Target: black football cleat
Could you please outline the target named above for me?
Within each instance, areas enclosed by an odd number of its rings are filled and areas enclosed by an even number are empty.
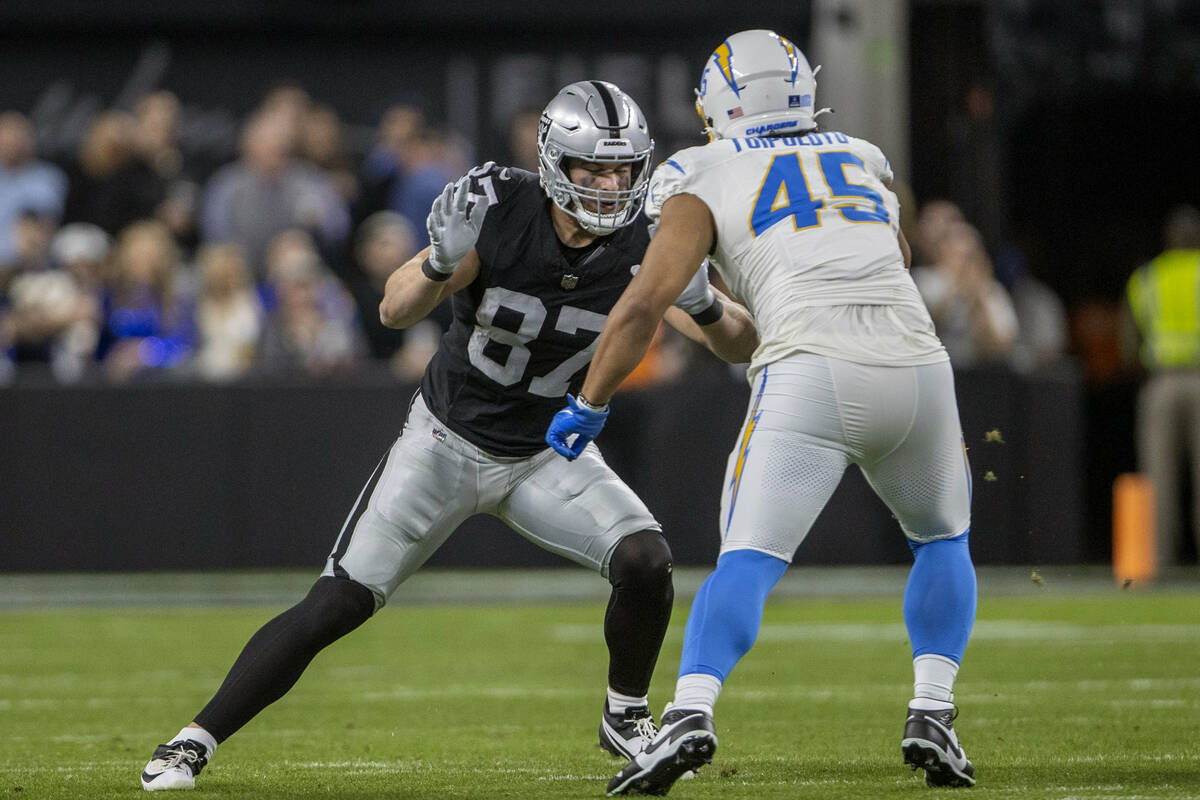
[[[657,736],[642,753],[634,757],[608,784],[607,791],[608,796],[627,795],[666,795],[677,780],[711,762],[717,747],[717,739],[711,717],[702,711],[691,709],[669,709],[662,718],[662,726]]]
[[[970,787],[976,784],[974,767],[965,755],[953,727],[953,723],[958,714],[957,708],[938,710],[923,710],[910,707],[901,744],[904,760],[914,771],[920,768],[925,770],[926,784],[931,787]]]

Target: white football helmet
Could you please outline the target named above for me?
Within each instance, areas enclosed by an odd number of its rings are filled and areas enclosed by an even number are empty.
[[[815,128],[815,74],[803,53],[790,41],[770,30],[748,30],[731,35],[711,55],[701,77],[697,94],[696,108],[704,122],[710,139],[762,136],[782,133],[799,134]]]
[[[641,210],[650,173],[650,162],[653,146],[646,120],[637,104],[614,84],[601,81],[580,81],[564,87],[547,106],[541,116],[538,138],[539,173],[541,185],[552,201],[586,230],[597,235],[608,235],[633,221]],[[570,182],[564,162],[569,157],[595,162],[632,164],[630,188],[610,191],[585,188]],[[600,209],[616,204],[615,211],[605,212]],[[591,201],[596,210],[588,210],[584,200]]]

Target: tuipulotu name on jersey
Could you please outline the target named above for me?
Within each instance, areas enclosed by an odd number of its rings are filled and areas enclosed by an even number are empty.
[[[815,132],[799,137],[787,137],[773,136],[730,139],[739,152],[743,149],[770,149],[803,146],[818,146],[828,144],[850,144],[851,138],[841,132]]]

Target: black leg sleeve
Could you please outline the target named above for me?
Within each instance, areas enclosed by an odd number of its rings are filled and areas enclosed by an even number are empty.
[[[615,549],[609,565],[609,580],[613,587],[604,622],[605,637],[610,656],[609,686],[619,693],[634,696],[642,696],[647,693],[653,672],[669,622],[674,595],[671,573],[672,569],[671,552],[663,535],[657,531],[643,531],[625,538]]]
[[[373,614],[375,607],[373,593],[363,585],[344,578],[321,577],[317,581],[304,599],[263,626],[249,640],[214,697],[195,718],[195,722],[208,731],[220,743],[238,730],[264,708],[281,697],[293,686],[307,666],[320,650],[361,625]]]

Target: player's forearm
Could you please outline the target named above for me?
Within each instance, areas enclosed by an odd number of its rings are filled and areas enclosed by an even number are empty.
[[[758,334],[748,310],[713,286],[712,291],[722,305],[722,314],[716,322],[702,326],[689,315],[676,307],[668,309],[664,318],[671,326],[691,340],[705,347],[718,357],[730,363],[748,363],[759,344]]]
[[[597,349],[590,366],[581,394],[586,401],[594,405],[604,405],[608,403],[621,383],[637,366],[645,355],[664,312],[639,303],[622,301],[610,316],[598,341]]]
[[[716,355],[727,362],[736,364],[749,362],[759,344],[759,336],[753,320],[748,311],[742,305],[723,299],[724,313],[715,323],[700,327],[706,346]]]
[[[428,254],[427,247],[390,275],[386,283],[384,297],[380,304],[380,320],[386,327],[399,329],[407,328],[425,318],[444,297],[445,283],[432,280],[423,273],[421,266]]]

